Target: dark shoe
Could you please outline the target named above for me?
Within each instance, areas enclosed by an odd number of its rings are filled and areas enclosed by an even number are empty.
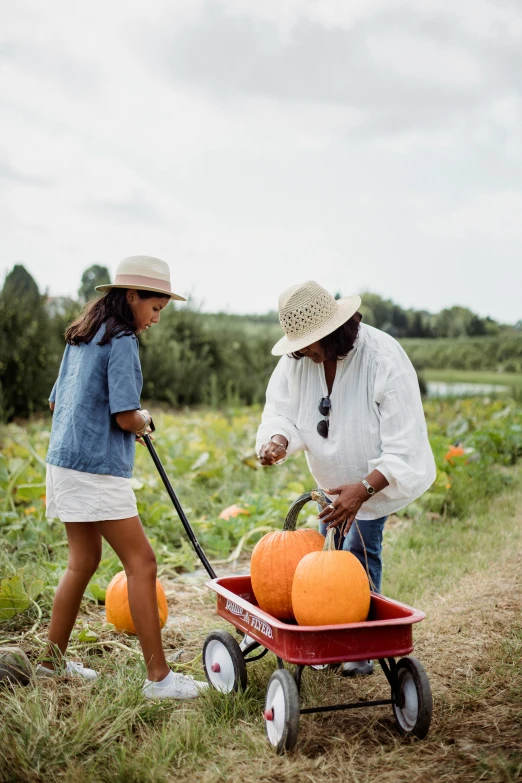
[[[361,661],[345,662],[341,664],[340,671],[341,676],[348,676],[350,677],[373,674],[374,668],[373,661],[369,660],[363,660]]]

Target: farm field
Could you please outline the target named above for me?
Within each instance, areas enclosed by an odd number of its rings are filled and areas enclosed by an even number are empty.
[[[0,747],[0,781],[204,781],[363,781],[516,781],[522,774],[521,656],[522,652],[522,467],[516,463],[522,452],[522,412],[513,401],[478,399],[424,403],[439,475],[431,490],[386,524],[383,593],[424,610],[428,618],[415,629],[416,654],[429,673],[435,700],[434,723],[426,741],[416,743],[398,738],[390,708],[303,717],[296,751],[284,758],[276,758],[266,744],[261,716],[264,689],[276,662],[271,655],[249,668],[249,689],[242,696],[207,693],[195,703],[153,704],[143,702],[138,689],[144,672],[134,637],[118,634],[104,622],[103,598],[106,584],[121,566],[108,550],[89,588],[71,647],[71,659],[93,664],[104,676],[94,684],[51,682],[0,693],[0,719],[5,738]],[[259,467],[252,450],[259,409],[156,414],[157,449],[202,545],[220,575],[246,570],[252,544],[269,529],[279,528],[291,502],[311,486],[303,455],[269,471]],[[43,647],[53,592],[66,561],[62,527],[44,520],[44,460],[50,420],[42,419],[3,428],[0,480],[2,490],[0,574],[0,643],[18,643],[34,661]],[[215,617],[213,596],[204,588],[205,581],[145,448],[138,449],[134,482],[142,518],[152,540],[169,603],[170,617],[163,634],[173,669],[201,675],[201,647],[207,632],[215,628],[232,629]],[[383,674],[350,683],[331,673],[308,671],[304,675],[304,697],[307,705],[361,698],[388,698]],[[228,521],[219,517],[220,512],[235,503],[248,512]],[[300,516],[303,525],[316,525],[314,510],[308,505]]]

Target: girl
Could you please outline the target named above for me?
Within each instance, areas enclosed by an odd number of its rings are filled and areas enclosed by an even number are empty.
[[[156,595],[156,559],[138,516],[135,497],[130,483],[136,440],[150,431],[151,415],[139,407],[142,382],[137,335],[160,321],[160,313],[171,299],[186,301],[171,291],[169,268],[165,262],[152,257],[137,256],[124,259],[119,265],[114,283],[97,287],[106,295],[89,304],[83,313],[66,331],[66,347],[58,378],[50,396],[53,421],[47,460],[47,516],[61,520],[65,525],[69,546],[68,565],[57,589],[53,605],[47,656],[37,668],[39,676],[52,676],[62,672],[80,675],[88,680],[97,678],[96,672],[63,658],[80,606],[83,594],[100,561],[103,537],[122,561],[127,576],[130,607],[147,668],[147,679],[142,689],[147,698],[195,698],[207,684],[169,670],[162,647]]]

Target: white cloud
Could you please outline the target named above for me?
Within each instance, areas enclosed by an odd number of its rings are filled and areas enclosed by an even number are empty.
[[[446,87],[449,91],[476,87],[481,77],[481,70],[478,61],[464,50],[417,34],[393,31],[367,37],[366,44],[373,60],[382,67],[388,69],[406,79],[421,82],[427,90],[433,85]]]
[[[506,191],[489,193],[477,194],[469,204],[463,205],[445,213],[437,215],[421,223],[421,229],[429,233],[443,238],[473,241],[480,240],[483,236],[501,243],[522,242],[522,191]]]

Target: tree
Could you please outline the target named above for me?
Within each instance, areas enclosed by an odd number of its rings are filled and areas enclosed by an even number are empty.
[[[22,265],[16,265],[6,278],[0,297],[0,380],[2,404],[2,418],[7,419],[17,416],[27,416],[44,407],[56,374],[56,363],[52,358],[57,354],[53,346],[54,336],[50,328],[50,321],[45,305],[45,297],[40,295],[36,282]]]
[[[81,280],[81,284],[78,293],[80,300],[84,303],[100,295],[96,290],[96,286],[103,285],[110,283],[110,276],[107,267],[95,264],[87,268],[83,273]]]
[[[485,321],[475,314],[470,321],[468,327],[467,331],[468,335],[473,336],[483,336],[487,334],[487,329]]]
[[[5,278],[2,294],[6,299],[16,299],[25,300],[26,304],[29,308],[40,302],[40,296],[38,287],[34,279],[27,271],[23,265],[17,264]]]

